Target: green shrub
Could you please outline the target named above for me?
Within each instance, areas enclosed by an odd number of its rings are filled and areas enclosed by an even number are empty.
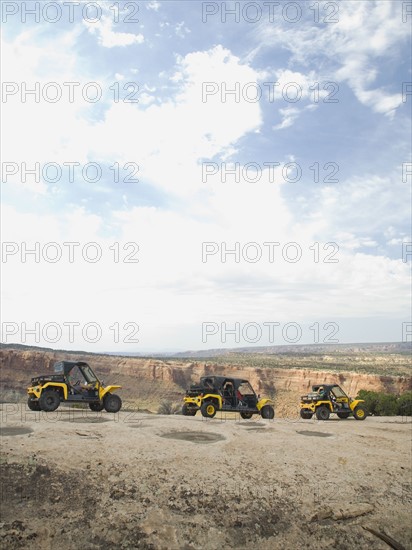
[[[412,416],[412,391],[410,391],[403,394],[399,397],[397,401],[398,409],[397,413],[398,415],[407,416]]]
[[[360,390],[356,398],[359,399],[363,399],[369,414],[377,416],[393,416],[397,415],[408,416],[412,416],[412,391],[406,392],[400,396],[395,395],[382,392],[369,391],[365,390]]]
[[[376,407],[378,400],[378,396],[379,394],[377,392],[364,390],[360,390],[357,395],[356,399],[362,399],[365,401],[365,405],[370,415],[375,415],[376,413]]]
[[[392,394],[387,394],[379,393],[375,409],[375,414],[378,416],[395,416],[398,410],[397,397]]]

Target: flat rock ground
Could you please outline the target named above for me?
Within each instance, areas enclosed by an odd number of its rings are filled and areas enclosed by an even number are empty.
[[[406,549],[412,549],[411,496],[411,419],[370,417],[363,421],[332,419],[326,422],[292,419],[263,420],[255,417],[247,422],[236,417],[205,420],[201,417],[165,416],[124,412],[114,415],[62,407],[53,413],[35,413],[17,404],[2,404],[1,504],[0,545],[6,549],[165,549],[219,549],[226,548],[309,549],[390,548],[376,533],[388,534]]]

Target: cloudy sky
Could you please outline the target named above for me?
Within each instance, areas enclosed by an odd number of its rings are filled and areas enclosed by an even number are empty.
[[[296,343],[396,341],[410,339],[411,197],[411,8],[407,2],[370,1],[306,2],[217,2],[152,0],[127,2],[30,2],[2,2],[2,126],[2,341],[69,349],[139,352]]]

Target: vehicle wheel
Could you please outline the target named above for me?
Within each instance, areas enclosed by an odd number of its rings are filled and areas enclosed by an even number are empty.
[[[302,419],[311,419],[313,415],[314,414],[310,411],[303,409],[300,410],[300,415]]]
[[[264,405],[261,410],[261,414],[262,418],[267,419],[273,419],[275,415],[275,413],[273,407],[269,405]]]
[[[204,403],[203,403],[201,407],[201,412],[204,417],[212,418],[216,415],[217,411],[217,407],[216,407],[215,403],[211,402],[212,401],[208,401]]]
[[[185,403],[182,408],[182,415],[187,416],[194,416],[196,415],[197,409],[196,409],[192,407],[188,407]]]
[[[362,406],[361,407],[360,405],[356,407],[353,412],[354,418],[357,420],[365,420],[366,416],[367,418],[367,413],[366,409]]]
[[[40,409],[46,412],[52,412],[58,408],[60,404],[60,397],[59,393],[55,390],[47,390],[43,391],[39,399],[39,403]]]
[[[89,407],[92,411],[97,412],[99,412],[103,410],[104,408],[104,404],[101,402],[91,402],[90,404],[89,402]]]
[[[318,420],[328,420],[330,416],[330,410],[325,406],[321,406],[316,409],[316,416]]]
[[[251,419],[253,415],[253,413],[251,412],[247,412],[244,411],[240,412],[240,414],[241,418],[247,420],[247,419]]]
[[[27,401],[28,407],[29,409],[33,411],[41,411],[39,401],[28,398],[28,403]]]
[[[112,413],[116,413],[121,409],[122,403],[121,399],[118,395],[109,393],[104,396],[103,400],[103,404],[106,411]]]
[[[338,411],[337,416],[342,419],[347,419],[350,415],[350,413],[348,412],[339,412]]]

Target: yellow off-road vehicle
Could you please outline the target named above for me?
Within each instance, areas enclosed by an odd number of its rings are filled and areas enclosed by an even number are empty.
[[[273,406],[273,401],[269,399],[262,399],[257,395],[248,381],[243,379],[231,378],[219,376],[211,376],[207,377],[201,377],[199,385],[192,385],[186,393],[182,410],[182,414],[188,416],[194,416],[199,409],[204,417],[213,418],[218,411],[235,412],[239,412],[242,419],[249,419],[255,414],[259,414],[262,418],[269,419],[273,419],[275,414]]]
[[[301,403],[300,416],[304,419],[311,419],[314,413],[319,420],[328,420],[331,413],[336,413],[339,418],[345,419],[352,415],[356,420],[364,420],[368,414],[364,404],[364,400],[358,400],[348,397],[339,385],[332,385],[325,384],[321,385],[316,385],[312,386],[312,392],[301,397]]]
[[[51,412],[57,409],[61,402],[88,403],[91,410],[98,412],[104,409],[108,412],[115,413],[121,409],[122,402],[119,396],[111,392],[122,387],[118,385],[104,386],[87,363],[79,361],[61,361],[54,364],[54,374],[35,377],[31,381],[31,386],[27,389],[28,395],[28,406],[31,410]]]

